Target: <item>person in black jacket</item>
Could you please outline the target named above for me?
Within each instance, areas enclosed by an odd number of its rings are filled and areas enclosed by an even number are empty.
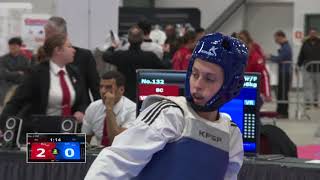
[[[75,50],[74,62],[73,60],[72,64],[79,69],[80,73],[80,74],[84,80],[84,87],[85,91],[83,95],[85,96],[87,106],[92,102],[90,98],[89,91],[91,92],[93,99],[93,101],[97,100],[101,98],[99,92],[99,85],[100,79],[96,66],[96,62],[92,54],[88,49],[84,49],[79,47],[73,47]],[[65,20],[61,17],[53,16],[49,18],[48,22],[45,27],[45,37],[47,38],[57,33],[62,33],[66,35],[67,35],[67,24]]]
[[[0,117],[0,130],[4,128],[6,119],[11,116],[21,115],[24,122],[24,132],[33,129],[27,129],[25,128],[33,126],[28,121],[30,116],[36,114],[52,116],[74,116],[78,122],[82,122],[82,121],[86,107],[85,100],[83,94],[84,89],[81,77],[77,69],[70,64],[73,60],[75,51],[67,38],[64,34],[55,34],[45,40],[43,48],[47,56],[47,60],[42,62],[34,67],[30,73],[26,77],[22,83],[17,89],[10,101],[6,104]],[[24,110],[24,114],[20,113]]]
[[[122,72],[125,76],[127,80],[125,87],[126,91],[125,92],[125,96],[131,100],[136,102],[136,69],[163,69],[165,68],[161,61],[154,53],[141,50],[140,46],[143,41],[143,36],[144,38],[143,32],[138,26],[134,26],[129,29],[128,38],[130,45],[129,50],[123,50],[115,51],[117,44],[113,43],[111,47],[103,54],[103,60],[116,66],[117,66],[118,71]]]
[[[307,107],[308,106],[312,104],[315,106],[318,106],[318,99],[320,88],[320,39],[317,35],[317,30],[313,28],[309,30],[309,37],[305,41],[302,46],[298,57],[298,66],[300,67],[302,66],[306,69],[303,72],[304,95],[304,99],[306,103]]]
[[[4,102],[8,93],[14,89],[15,87],[21,83],[25,75],[30,69],[30,63],[29,61],[21,52],[22,41],[20,37],[14,37],[9,39],[8,43],[9,49],[9,53],[6,54],[0,57],[0,106],[1,106],[6,103]]]

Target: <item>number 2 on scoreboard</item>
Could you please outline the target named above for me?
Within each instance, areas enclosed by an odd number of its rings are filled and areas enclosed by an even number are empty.
[[[41,152],[37,154],[36,157],[42,158],[45,157],[45,152],[46,150],[42,148],[36,148],[38,149],[36,150]]]
[[[55,155],[52,152],[52,151],[56,146],[56,144],[55,143],[47,142],[42,142],[40,143],[32,143],[31,146],[31,154],[30,158],[36,160],[53,160],[55,159]]]

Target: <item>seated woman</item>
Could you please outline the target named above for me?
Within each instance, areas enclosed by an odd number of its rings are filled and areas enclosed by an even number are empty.
[[[57,34],[45,40],[43,47],[43,49],[46,55],[46,60],[35,66],[31,73],[27,75],[21,85],[17,89],[15,93],[8,103],[6,104],[0,117],[0,130],[4,128],[6,119],[10,116],[19,116],[23,118],[25,127],[28,124],[28,119],[30,115],[37,114],[52,116],[74,116],[81,123],[84,113],[86,107],[84,103],[83,95],[82,81],[76,68],[69,64],[73,61],[75,51],[66,36],[61,34]],[[23,130],[26,131],[24,126]]]

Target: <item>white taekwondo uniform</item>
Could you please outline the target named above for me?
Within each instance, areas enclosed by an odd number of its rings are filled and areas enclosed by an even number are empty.
[[[206,180],[230,179],[235,180],[243,162],[243,150],[242,137],[239,128],[232,122],[227,114],[220,113],[218,121],[212,122],[201,118],[189,105],[184,97],[172,97],[150,96],[143,102],[142,109],[144,109],[137,119],[136,124],[119,135],[115,137],[112,146],[104,149],[98,156],[90,168],[84,180],[125,180],[129,179],[146,180],[193,180],[197,179]]]

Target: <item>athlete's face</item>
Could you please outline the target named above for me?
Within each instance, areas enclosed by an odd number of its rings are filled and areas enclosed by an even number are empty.
[[[192,72],[190,78],[190,87],[191,95],[195,104],[200,105],[204,105],[219,91],[222,86],[224,79],[224,74],[223,70],[220,66],[200,59],[196,59],[192,68]]]

